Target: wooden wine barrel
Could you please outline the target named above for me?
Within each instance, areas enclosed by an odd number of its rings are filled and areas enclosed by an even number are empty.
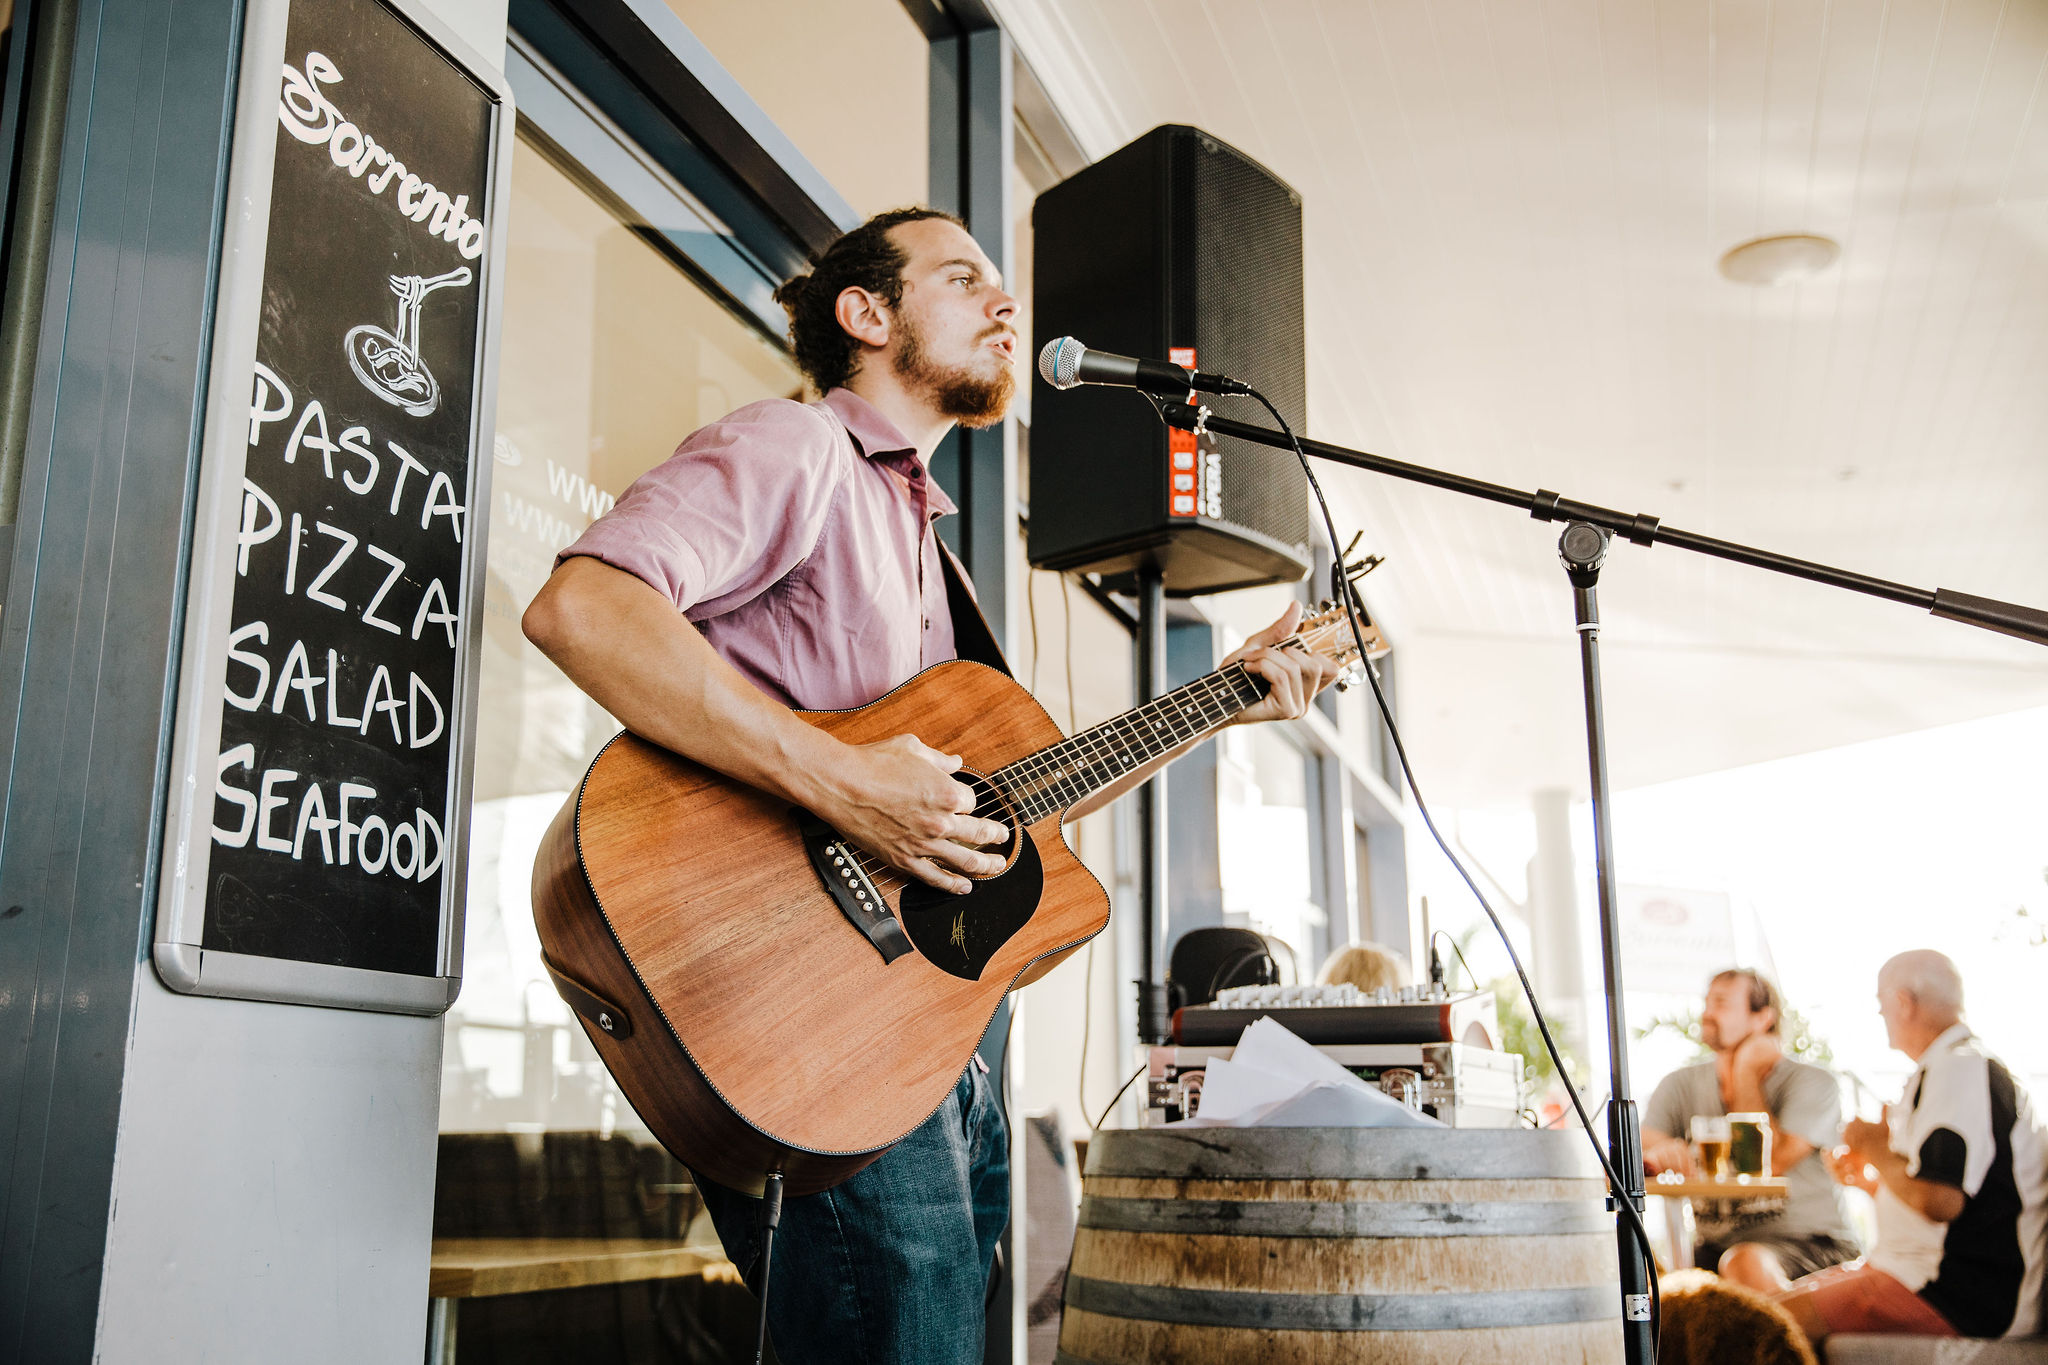
[[[1623,1361],[1616,1240],[1599,1165],[1581,1133],[1505,1130],[1293,1128],[1107,1131],[1090,1141],[1057,1360],[1063,1364],[1300,1365],[1396,1361],[1411,1365],[1513,1361],[1520,1365],[1607,1365]]]

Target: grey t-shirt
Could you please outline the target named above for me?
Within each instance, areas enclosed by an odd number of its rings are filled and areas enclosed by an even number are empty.
[[[1768,1219],[1741,1221],[1739,1240],[1807,1237],[1825,1233],[1845,1242],[1854,1241],[1846,1224],[1836,1185],[1819,1154],[1838,1142],[1842,1125],[1838,1086],[1833,1074],[1820,1067],[1783,1057],[1764,1080],[1763,1088],[1774,1131],[1798,1136],[1815,1149],[1786,1171],[1787,1203],[1782,1213]],[[1692,1116],[1725,1114],[1714,1063],[1708,1062],[1677,1069],[1656,1087],[1642,1115],[1642,1127],[1676,1137],[1688,1138]],[[1723,1229],[1701,1219],[1702,1240],[1722,1240]]]

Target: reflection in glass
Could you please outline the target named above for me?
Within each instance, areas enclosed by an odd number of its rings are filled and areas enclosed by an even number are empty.
[[[569,166],[522,129],[514,154],[481,669],[463,990],[449,1018],[440,1115],[443,1132],[643,1131],[544,974],[530,908],[529,883],[537,841],[594,755],[619,727],[523,638],[519,618],[552,569],[554,556],[695,428],[749,401],[800,394],[801,379],[786,356],[707,295]]]

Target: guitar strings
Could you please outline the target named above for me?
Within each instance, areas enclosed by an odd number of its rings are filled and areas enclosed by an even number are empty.
[[[1053,761],[1045,756],[1052,751],[1084,740],[1099,751],[1080,771],[1085,773],[1105,756],[1115,763],[1120,757],[1114,749],[1107,747],[1107,741],[1116,737],[1118,727],[1130,729],[1129,712],[1101,725],[1079,732],[1065,740],[998,771],[1005,772],[1011,768],[1032,765],[1041,767]],[[910,880],[890,864],[879,862],[877,856],[855,847],[851,852],[855,865],[880,895],[910,885]],[[969,813],[976,816],[991,817],[1002,812],[1003,807],[1029,803],[1020,802],[1014,797],[1005,798],[999,788],[996,802],[992,804],[979,804]],[[1223,670],[1197,681],[1213,687],[1217,682],[1228,681],[1227,673],[1232,672],[1250,677],[1249,671],[1240,662],[1228,670]],[[1311,648],[1301,631],[1273,646],[1278,649],[1293,647]],[[1307,634],[1322,637],[1335,630],[1336,626],[1320,626],[1311,629]],[[1232,699],[1241,701],[1232,682],[1231,687]],[[1213,696],[1207,699],[1213,703],[1220,703],[1220,699]],[[1027,772],[1021,776],[1037,775]],[[1229,719],[1227,712],[1222,719]]]
[[[1055,751],[1081,742],[1085,742],[1080,754],[1088,759],[1072,777],[1090,772],[1104,757],[1115,763],[1121,758],[1115,749],[1108,746],[1108,741],[1118,737],[1119,726],[1135,734],[1130,717],[1168,698],[1157,698],[1154,702],[1122,714],[1100,725],[1081,731],[997,771],[1006,772],[1013,768],[1027,769],[1019,777],[1029,778],[1042,775],[1029,770],[1034,767],[1042,770],[1056,761],[1046,756]],[[849,845],[848,850],[853,863],[879,896],[885,897],[895,891],[907,888],[915,880],[865,849]],[[995,800],[979,802],[968,814],[976,817],[991,818],[1008,809],[1031,804],[1008,795],[998,788]],[[1277,650],[1293,647],[1313,649],[1306,636],[1319,637],[1315,644],[1322,644],[1322,639],[1337,629],[1333,624],[1313,628],[1307,632],[1299,631],[1272,647]],[[1196,681],[1213,687],[1218,682],[1229,682],[1231,699],[1239,701],[1234,681],[1226,677],[1231,672],[1251,677],[1250,671],[1240,662]],[[1012,829],[1012,839],[1021,837],[1022,831]],[[1221,698],[1211,696],[1208,701],[1221,705]],[[1212,723],[1218,726],[1232,714],[1226,712],[1223,719]],[[1097,749],[1096,754],[1086,754],[1086,748]],[[990,786],[995,786],[994,779],[989,777]],[[1356,652],[1348,649],[1339,653]],[[1199,732],[1190,739],[1199,737]]]

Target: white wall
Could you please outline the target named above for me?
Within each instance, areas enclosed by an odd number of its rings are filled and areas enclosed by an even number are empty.
[[[424,1345],[442,1035],[442,1020],[178,995],[164,988],[147,963],[140,966],[120,1119],[97,1354],[103,1365],[258,1362],[318,1365],[417,1360]]]

